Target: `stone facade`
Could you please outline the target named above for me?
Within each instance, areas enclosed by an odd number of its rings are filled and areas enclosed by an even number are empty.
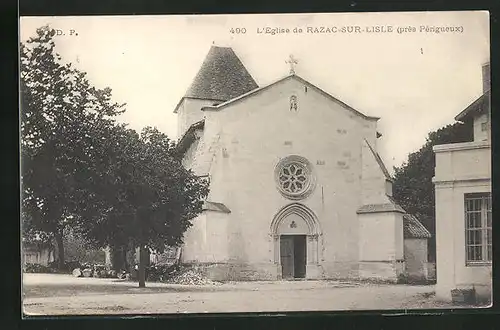
[[[287,276],[283,272],[291,271],[283,263],[292,262],[294,276],[299,272],[297,264],[305,263],[305,278],[355,278],[364,277],[395,281],[404,270],[403,231],[403,210],[392,201],[392,182],[377,152],[377,118],[364,115],[296,75],[292,74],[271,84],[215,105],[203,105],[210,103],[201,101],[191,102],[186,96],[177,108],[182,140],[201,119],[204,127],[196,137],[193,133],[191,146],[184,146],[185,154],[184,165],[200,176],[209,176],[210,192],[207,201],[223,204],[230,212],[207,210],[193,220],[193,225],[185,235],[182,257],[184,263],[194,264],[216,279],[279,279]],[[283,241],[292,236],[293,253],[288,256]],[[297,257],[300,249],[306,257]]]

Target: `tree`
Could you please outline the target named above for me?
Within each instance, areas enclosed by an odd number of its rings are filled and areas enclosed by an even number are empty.
[[[208,193],[208,183],[183,167],[175,149],[175,144],[156,129],[146,127],[141,134],[115,123],[114,117],[124,111],[124,105],[111,102],[111,90],[107,88],[100,90],[90,85],[85,73],[73,68],[70,64],[62,64],[60,56],[55,53],[54,30],[45,27],[38,30],[36,36],[21,46],[21,166],[23,223],[23,229],[46,233],[56,241],[60,269],[64,266],[64,230],[70,226],[75,233],[82,234],[94,246],[124,246],[131,244],[141,248],[139,286],[145,286],[144,261],[146,247],[162,251],[165,245],[180,245],[184,233],[191,224],[190,220],[202,211],[203,200]]]
[[[435,190],[432,180],[435,169],[435,157],[432,149],[434,145],[472,141],[473,137],[472,125],[468,123],[465,124],[458,122],[439,129],[429,134],[424,145],[416,152],[409,154],[408,161],[401,166],[394,168],[395,174],[393,188],[393,195],[397,202],[409,213],[416,215],[422,223],[430,232],[433,235],[429,242],[429,260],[435,260]]]
[[[114,124],[114,117],[123,112],[124,104],[118,104],[111,101],[111,90],[107,88],[100,90],[92,86],[84,73],[72,67],[71,63],[63,64],[60,57],[55,51],[54,30],[46,26],[37,30],[37,35],[20,46],[21,136],[21,160],[22,208],[28,217],[23,217],[23,226],[31,230],[47,233],[55,239],[58,253],[57,258],[61,269],[64,264],[64,254],[63,239],[64,229],[69,225],[75,225],[82,219],[81,215],[87,207],[95,207],[89,203],[94,193],[91,185],[98,179],[103,168],[100,164],[100,159],[106,159],[105,155],[96,153],[96,145],[107,139],[107,135]]]
[[[54,252],[54,246],[52,242],[53,237],[50,233],[46,233],[38,230],[32,225],[30,223],[32,220],[29,214],[27,214],[22,208],[21,213],[21,217],[24,221],[25,225],[21,228],[22,230],[22,241],[23,247],[28,248],[35,248],[37,252],[41,252],[46,249],[48,250],[49,259],[48,262],[50,261],[50,257]]]
[[[105,183],[101,189],[96,189],[96,203],[104,203],[99,207],[95,208],[93,214],[87,213],[86,218],[95,217],[84,230],[86,236],[101,243],[102,245],[125,246],[129,244],[140,249],[139,274],[139,287],[145,287],[145,264],[146,252],[148,248],[162,252],[167,245],[174,246],[182,243],[183,234],[191,225],[190,220],[197,216],[202,210],[203,201],[208,193],[208,182],[203,178],[195,176],[191,171],[184,168],[178,155],[175,150],[175,144],[164,134],[153,128],[147,127],[139,134],[132,130],[116,126],[112,138],[101,145],[112,160],[105,176],[99,181]],[[107,212],[94,212],[103,209]]]

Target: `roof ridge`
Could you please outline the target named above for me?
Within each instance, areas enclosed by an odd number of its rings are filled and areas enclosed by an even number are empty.
[[[317,90],[318,92],[340,104],[345,108],[366,119],[379,120],[381,117],[370,116],[363,113],[355,109],[342,101],[338,98],[327,92],[305,79],[298,75],[294,73],[282,77],[266,85],[247,92],[232,99],[226,101],[215,106],[208,106],[202,107],[202,110],[218,110],[226,106],[242,99],[271,87],[276,84],[291,78],[295,78],[304,83]]]
[[[489,98],[491,94],[491,88],[484,92],[464,109],[460,113],[456,115],[454,119],[457,121],[461,121],[465,119],[467,117],[473,112],[479,110],[477,109],[482,110],[482,106],[486,101],[489,102]],[[488,108],[492,108],[489,106],[488,104]]]
[[[382,171],[387,180],[393,182],[393,178],[392,178],[383,161],[377,151],[376,152],[365,137],[364,139],[365,141],[373,155],[375,159]]]
[[[208,106],[202,107],[202,110],[216,109],[221,108],[240,99],[244,98],[250,95],[258,92],[264,89],[266,89],[277,83],[278,83],[292,76],[293,75],[289,74],[287,75],[282,77],[271,82],[264,86],[260,87],[258,87],[245,93],[234,98],[213,106]]]

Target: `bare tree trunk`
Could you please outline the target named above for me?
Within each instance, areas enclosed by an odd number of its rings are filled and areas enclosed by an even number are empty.
[[[52,243],[53,242],[50,242],[50,246],[48,250],[47,263],[48,266],[52,261],[56,260],[55,259],[54,251],[54,247]]]
[[[55,239],[57,250],[57,266],[59,270],[63,270],[65,262],[64,246],[63,241],[63,231],[62,229],[55,231]]]
[[[145,288],[145,282],[146,278],[145,274],[146,260],[147,253],[146,255],[145,230],[145,228],[140,227],[142,228],[139,228],[139,263],[138,272],[139,288]],[[135,215],[138,216],[138,214]],[[144,224],[141,225],[144,226]]]
[[[126,262],[126,269],[130,274],[134,273],[135,266],[137,263],[137,257],[136,248],[130,241],[124,249],[124,253]]]

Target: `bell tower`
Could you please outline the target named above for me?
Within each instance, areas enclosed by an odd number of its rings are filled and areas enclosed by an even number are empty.
[[[211,46],[209,51],[200,69],[194,79],[191,85],[176,107],[174,113],[178,113],[178,136],[181,137],[191,125],[202,120],[204,117],[201,107],[216,105],[230,100],[257,88],[257,84],[234,52],[232,48],[228,47]]]

